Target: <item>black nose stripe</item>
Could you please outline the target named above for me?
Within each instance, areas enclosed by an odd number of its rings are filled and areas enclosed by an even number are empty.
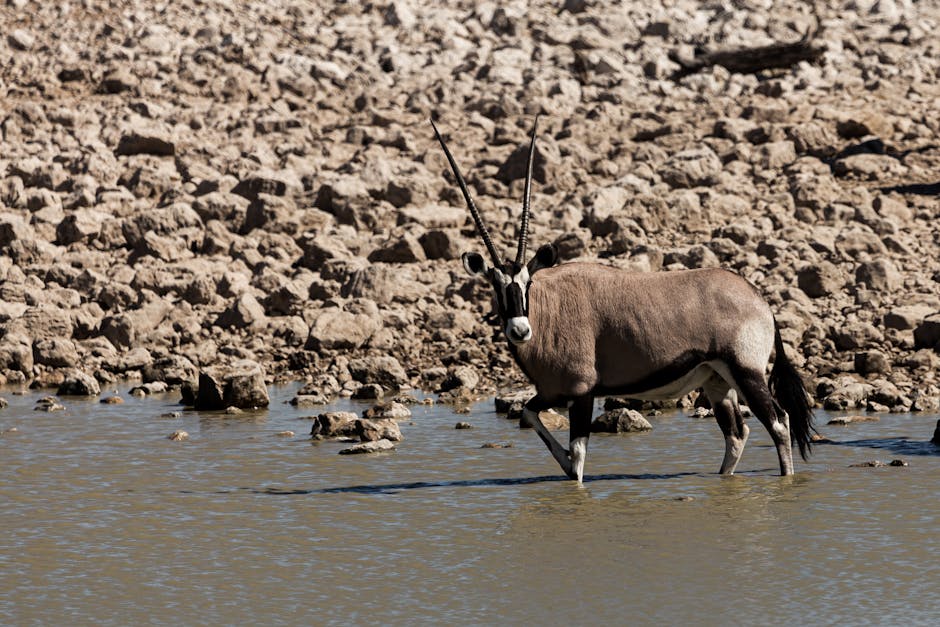
[[[524,296],[522,289],[517,283],[513,283],[506,287],[506,309],[507,317],[520,317],[526,315],[525,309]]]

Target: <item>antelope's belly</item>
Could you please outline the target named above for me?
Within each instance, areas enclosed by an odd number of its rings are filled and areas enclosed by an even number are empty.
[[[653,373],[641,380],[627,383],[617,382],[601,383],[594,392],[596,396],[620,396],[642,400],[669,400],[681,397],[695,389],[701,387],[716,371],[713,362],[700,362],[700,363],[682,371],[670,370]]]

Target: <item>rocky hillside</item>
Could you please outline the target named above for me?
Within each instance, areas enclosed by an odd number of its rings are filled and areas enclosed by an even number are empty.
[[[786,341],[818,399],[833,407],[936,409],[940,297],[940,116],[940,9],[933,3],[887,0],[692,2],[410,2],[120,2],[109,0],[51,3],[8,0],[0,10],[0,134],[0,383],[58,384],[69,369],[80,369],[102,381],[193,381],[200,369],[248,359],[261,362],[271,379],[308,379],[318,394],[373,393],[405,384],[426,389],[504,387],[522,379],[491,323],[489,289],[464,274],[458,254],[482,248],[427,120],[434,116],[462,167],[499,247],[513,249],[522,189],[522,153],[535,114],[541,114],[530,242],[558,244],[565,258],[585,257],[643,272],[718,265],[734,269],[757,285],[776,311]],[[808,34],[823,50],[816,61],[744,75],[714,65],[678,78],[679,64],[705,52],[796,42]]]

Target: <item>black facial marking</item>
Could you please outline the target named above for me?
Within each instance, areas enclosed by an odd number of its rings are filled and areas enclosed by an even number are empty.
[[[528,316],[527,298],[530,283],[523,287],[512,281],[508,286],[504,286],[497,277],[496,268],[490,271],[490,280],[493,287],[500,316],[504,321],[514,317]],[[515,262],[506,262],[500,269],[503,275],[511,280],[523,270],[523,266]]]

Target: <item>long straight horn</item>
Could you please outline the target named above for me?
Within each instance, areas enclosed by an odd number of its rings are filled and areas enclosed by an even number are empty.
[[[465,182],[455,161],[447,147],[433,120],[431,120],[432,127],[450,165],[476,225],[478,232],[482,238],[495,266],[502,267],[502,261],[494,246],[486,228],[471,196]]]
[[[537,132],[538,116],[536,116],[532,132],[526,170],[522,215],[519,240],[516,258],[516,264],[524,264],[526,251],[530,210],[530,193]]]

